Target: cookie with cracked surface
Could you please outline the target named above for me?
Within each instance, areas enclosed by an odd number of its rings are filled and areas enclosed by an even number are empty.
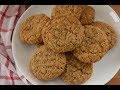
[[[103,31],[106,33],[108,39],[109,45],[110,46],[109,49],[111,49],[113,47],[116,42],[116,35],[115,31],[111,26],[106,23],[99,21],[94,21],[96,22],[92,23],[92,25],[98,27]]]
[[[83,10],[82,14],[81,15],[80,20],[83,25],[88,25],[94,22],[95,15],[95,11],[93,7],[89,6],[86,6]]]
[[[53,9],[51,15],[52,18],[54,18],[62,16],[71,16],[75,17],[79,19],[82,13],[82,7],[85,5],[56,5]]]
[[[29,65],[30,70],[37,79],[42,80],[51,80],[59,76],[64,70],[66,63],[66,58],[65,54],[61,54],[55,53],[47,48],[45,47],[47,46],[42,45],[44,46],[40,46],[33,55],[30,61],[30,67]]]
[[[51,19],[44,14],[37,14],[32,16],[28,17],[25,21],[24,20],[20,26],[20,37],[23,42],[30,44],[36,44],[42,42],[42,38],[41,34],[43,26]]]
[[[39,43],[36,45],[37,47],[38,48],[43,45],[45,44],[42,42],[40,43]]]
[[[65,52],[73,50],[80,45],[84,37],[84,29],[80,22],[77,18],[73,17],[61,17],[53,19],[45,25],[47,26],[43,28],[42,32],[42,36],[44,44],[49,48],[53,50],[53,51],[58,53]]]
[[[61,78],[65,83],[75,85],[73,84],[77,85],[75,84],[80,84],[85,82],[91,77],[93,70],[93,64],[84,63],[78,60],[74,57],[72,53],[68,52],[67,54],[66,52],[66,57],[67,61],[65,69],[63,73],[62,73],[60,77],[61,77]]]
[[[80,46],[81,47],[79,47],[74,50],[73,51],[74,56],[81,61],[85,63],[94,63],[101,60],[102,57],[106,54],[109,49],[109,45],[107,37],[108,36],[104,33],[106,32],[104,32],[97,27],[90,25],[86,25],[85,27],[84,34],[85,32],[85,37],[83,41]]]

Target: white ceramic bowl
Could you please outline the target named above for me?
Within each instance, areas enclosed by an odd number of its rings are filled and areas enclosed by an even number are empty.
[[[94,8],[96,12],[95,19],[96,20],[102,21],[107,23],[111,25],[115,30],[117,34],[117,42],[113,48],[102,58],[102,60],[94,64],[93,71],[93,73],[90,79],[82,85],[103,85],[105,84],[116,74],[120,67],[120,21],[118,16],[110,6],[106,5],[93,5]],[[18,21],[13,34],[12,48],[13,52],[14,59],[18,68],[23,75],[25,76],[25,78],[33,84],[36,85],[65,85],[65,83],[61,80],[58,78],[54,80],[48,81],[41,81],[37,79],[33,76],[29,70],[29,61],[31,57],[31,55],[36,47],[37,46],[31,45],[27,45],[21,42],[20,38],[19,37],[19,26],[22,21],[29,16],[40,13],[43,13],[49,16],[51,15],[52,7],[53,9],[54,5],[38,5],[34,6],[29,7],[20,18]]]

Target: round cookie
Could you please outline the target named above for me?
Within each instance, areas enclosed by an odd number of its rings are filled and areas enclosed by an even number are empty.
[[[83,5],[56,5],[53,9],[51,15],[52,18],[54,18],[62,16],[71,16],[75,17],[79,19],[82,13],[82,6],[85,6]]]
[[[61,17],[53,19],[48,23],[47,23],[45,27],[44,27],[42,31],[42,35],[43,41],[46,46],[51,49],[55,52],[59,53],[61,52],[65,52],[73,50],[80,45],[84,37],[84,29],[80,22],[77,18],[73,17]]]
[[[95,15],[95,11],[93,7],[89,6],[86,6],[83,10],[82,14],[81,15],[80,20],[83,25],[88,25],[94,22]]]
[[[24,20],[20,26],[20,37],[23,42],[30,44],[36,44],[42,42],[42,38],[41,34],[43,26],[51,19],[44,14],[37,14],[32,16],[28,17],[25,21]]]
[[[105,54],[109,49],[109,45],[107,37],[105,33],[106,32],[104,32],[97,27],[90,25],[86,25],[85,27],[84,34],[85,32],[85,37],[83,41],[80,46],[81,47],[79,47],[74,50],[73,51],[74,56],[81,61],[85,63],[94,63],[100,60]]]
[[[61,76],[61,78],[65,83],[74,85],[75,84],[79,84],[83,83],[88,80],[91,76],[93,71],[93,64],[90,64],[84,63],[78,60],[69,52],[66,54],[67,63],[64,71],[61,75],[60,78]]]
[[[103,31],[106,33],[108,39],[109,45],[109,49],[111,49],[114,45],[116,42],[116,34],[114,29],[109,25],[103,22],[98,21],[94,21],[96,22],[92,23],[92,25],[98,27]]]
[[[37,79],[42,80],[51,80],[61,75],[61,74],[64,70],[66,63],[66,58],[65,54],[61,54],[55,53],[47,48],[45,47],[47,46],[42,45],[44,46],[40,46],[33,55],[30,61],[30,67],[29,65],[30,70]]]

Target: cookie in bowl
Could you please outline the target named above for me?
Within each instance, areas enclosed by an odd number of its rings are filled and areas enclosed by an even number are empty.
[[[28,44],[37,44],[41,42],[42,42],[42,36],[41,35],[42,29],[46,23],[51,19],[44,14],[37,14],[29,17],[25,20],[24,20],[20,26],[20,30],[19,28],[20,32],[20,39],[24,42]]]
[[[90,25],[86,25],[85,28],[84,32],[85,36],[84,40],[83,41],[80,46],[81,47],[79,47],[74,50],[73,51],[74,56],[79,60],[85,63],[94,63],[101,60],[102,57],[107,53],[109,49],[109,45],[107,37],[108,36],[104,33],[106,32],[104,32],[97,27]]]
[[[64,72],[62,73],[60,77],[61,77],[61,78],[66,84],[75,85],[81,84],[87,81],[91,76],[93,72],[93,66],[92,62],[91,64],[80,62],[82,61],[77,60],[77,58],[75,58],[71,52],[67,52],[66,55],[67,62],[66,65]]]
[[[30,70],[35,77],[40,80],[44,80],[45,81],[54,79],[59,76],[61,75],[61,74],[64,70],[66,63],[66,57],[64,53],[62,54],[55,53],[49,49],[44,45],[43,45],[38,48],[37,49],[33,55],[30,61],[30,65],[29,66]]]
[[[49,48],[55,52],[59,53],[63,52],[67,52],[73,50],[77,47],[80,46],[81,43],[84,37],[84,29],[80,22],[77,18],[73,17],[72,17],[66,16],[68,17],[61,17],[53,19],[47,23],[45,27],[43,28],[42,32],[42,36],[44,44]]]

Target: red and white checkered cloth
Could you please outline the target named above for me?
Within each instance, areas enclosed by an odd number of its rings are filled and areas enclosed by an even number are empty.
[[[15,62],[13,58],[12,51],[12,34],[17,21],[22,14],[28,7],[29,6],[23,5],[0,5],[0,85],[21,85],[28,84],[26,85],[30,84],[19,71],[16,66]]]

